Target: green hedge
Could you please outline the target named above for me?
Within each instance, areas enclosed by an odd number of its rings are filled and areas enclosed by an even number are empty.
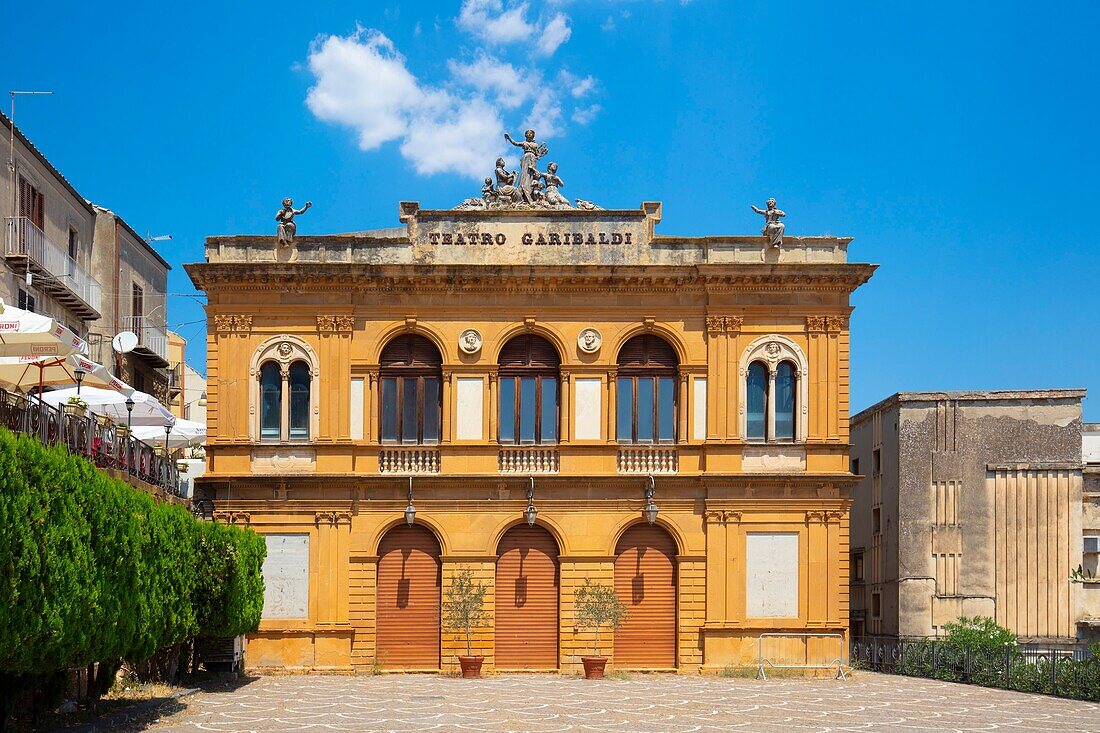
[[[101,660],[122,659],[141,662],[162,648],[201,635],[232,636],[256,629],[263,604],[262,564],[266,553],[263,538],[251,531],[196,520],[183,506],[154,500],[151,496],[109,476],[60,447],[46,447],[33,438],[0,429],[0,645],[0,676],[40,675]]]

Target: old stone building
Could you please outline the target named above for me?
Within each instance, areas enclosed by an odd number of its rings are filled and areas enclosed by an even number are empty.
[[[851,526],[852,578],[851,614],[853,634],[933,635],[960,616],[987,615],[1027,640],[1064,640],[1076,636],[1077,594],[1069,578],[1082,554],[1081,390],[1021,391],[898,393],[852,417],[852,472],[863,476],[854,490]]]
[[[4,114],[0,113],[0,131],[4,140],[5,158],[12,157],[0,178],[0,193],[4,214],[4,264],[0,271],[0,297],[5,303],[53,317],[81,336],[87,336],[90,322],[100,318],[104,300],[100,282],[91,274],[92,248],[96,217],[94,208],[50,162]]]
[[[185,266],[208,300],[208,472],[199,485],[221,521],[247,524],[268,538],[265,617],[246,647],[250,667],[293,669],[453,669],[463,640],[440,626],[440,599],[457,570],[468,568],[490,587],[487,622],[473,640],[488,669],[575,670],[593,635],[575,624],[574,593],[586,578],[613,585],[632,613],[625,626],[601,643],[620,668],[714,670],[755,659],[757,637],[766,631],[809,634],[796,643],[812,647],[846,634],[848,621],[848,506],[849,294],[872,275],[873,265],[847,263],[848,238],[788,237],[776,248],[761,236],[658,236],[661,204],[614,210],[514,206],[480,207],[475,199],[465,210],[427,210],[401,203],[402,229],[329,236],[219,236],[206,239],[206,262]]]
[[[1081,560],[1081,571],[1077,579],[1078,636],[1092,640],[1100,640],[1100,423],[1085,423],[1082,427],[1083,495],[1082,523],[1083,539],[1083,552]]]

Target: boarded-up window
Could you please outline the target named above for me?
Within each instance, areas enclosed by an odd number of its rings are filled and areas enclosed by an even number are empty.
[[[263,565],[264,597],[263,619],[307,618],[309,593],[309,536],[304,534],[269,534],[265,536],[267,555]]]
[[[798,588],[799,582],[798,533],[747,533],[746,538],[746,616],[750,618],[798,618]]]

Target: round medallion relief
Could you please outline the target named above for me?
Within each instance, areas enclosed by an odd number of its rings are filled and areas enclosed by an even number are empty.
[[[586,328],[579,333],[578,340],[578,347],[582,352],[590,354],[596,353],[600,348],[602,344],[602,337],[599,331],[594,328]]]
[[[482,349],[482,335],[475,329],[470,328],[463,331],[459,337],[459,344],[460,350],[467,354],[476,354]]]

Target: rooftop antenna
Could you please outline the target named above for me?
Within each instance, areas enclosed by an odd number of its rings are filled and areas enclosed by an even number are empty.
[[[17,206],[16,167],[14,156],[15,107],[16,95],[52,95],[53,91],[9,90],[11,101],[10,118],[9,116],[10,125],[9,158],[8,165],[11,177],[12,203],[12,217],[18,216]]]
[[[147,231],[145,242],[148,243],[172,240],[172,235],[168,234],[153,236]]]

